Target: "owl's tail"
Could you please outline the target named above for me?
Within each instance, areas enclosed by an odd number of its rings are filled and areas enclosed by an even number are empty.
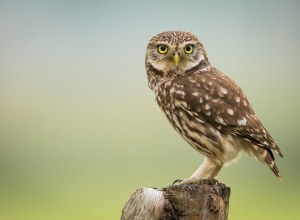
[[[259,150],[261,154],[261,159],[266,163],[276,176],[277,178],[281,180],[281,175],[277,166],[275,162],[275,160],[274,156],[272,152],[269,148],[259,147]]]

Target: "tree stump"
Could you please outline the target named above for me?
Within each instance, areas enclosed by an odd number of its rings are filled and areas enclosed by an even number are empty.
[[[162,189],[150,188],[141,188],[134,192],[123,208],[122,213],[121,220],[227,220],[228,214],[230,192],[230,188],[219,182],[216,180],[210,179],[208,180],[202,180],[197,184],[186,184],[170,186]]]

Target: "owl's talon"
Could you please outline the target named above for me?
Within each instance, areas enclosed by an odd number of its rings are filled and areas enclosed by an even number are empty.
[[[185,179],[177,179],[172,183],[172,187],[173,186],[178,183],[179,184]]]

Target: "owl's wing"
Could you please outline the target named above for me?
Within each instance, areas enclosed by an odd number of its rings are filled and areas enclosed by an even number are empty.
[[[225,133],[229,133],[249,142],[267,149],[271,149],[278,153],[282,158],[283,156],[279,148],[269,133],[260,121],[255,114],[243,92],[232,80],[225,75],[219,72],[206,72],[208,73],[195,74],[175,80],[173,84],[173,91],[172,96],[174,101],[178,102],[183,110],[192,115],[200,120],[213,126]]]

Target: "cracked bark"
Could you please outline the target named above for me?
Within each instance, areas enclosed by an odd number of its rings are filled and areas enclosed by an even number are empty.
[[[186,184],[170,186],[162,189],[150,188],[141,188],[134,192],[123,208],[122,213],[121,220],[190,220],[227,220],[229,206],[230,188],[215,180],[202,180],[197,184]]]

